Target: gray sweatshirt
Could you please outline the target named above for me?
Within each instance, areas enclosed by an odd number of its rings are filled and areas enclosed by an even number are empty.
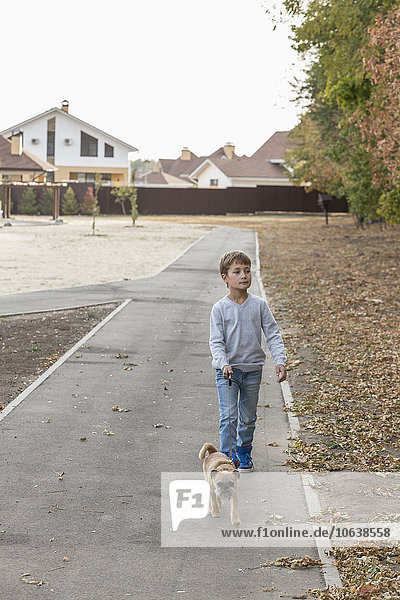
[[[248,292],[248,299],[241,305],[231,300],[226,296],[213,305],[210,317],[210,347],[213,359],[212,364],[213,368],[220,369],[227,365],[238,368],[246,372],[260,370],[264,364],[266,355],[261,346],[261,329],[264,333],[267,345],[275,364],[286,364],[286,355],[284,345],[278,326],[265,300]]]

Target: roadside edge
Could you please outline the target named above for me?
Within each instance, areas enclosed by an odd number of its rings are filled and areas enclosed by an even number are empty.
[[[326,584],[330,588],[336,587],[342,588],[343,584],[338,570],[330,554],[332,546],[322,546],[320,538],[315,538],[317,550],[322,564],[322,571]],[[316,488],[314,479],[311,473],[302,473],[302,481],[307,508],[311,518],[322,514],[320,503],[317,495],[315,491]],[[299,418],[292,412],[293,403],[293,399],[289,383],[287,380],[280,383],[283,398],[287,413],[291,437],[295,438],[298,434],[300,427]],[[255,242],[256,250],[255,254],[256,260],[256,274],[261,296],[265,300],[267,300],[261,276],[260,266],[259,249],[258,233],[255,231]]]

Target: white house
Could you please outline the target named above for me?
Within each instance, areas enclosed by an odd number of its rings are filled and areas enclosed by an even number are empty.
[[[289,172],[284,166],[284,158],[286,150],[292,146],[287,138],[289,132],[276,132],[250,157],[245,156],[239,157],[235,155],[233,150],[231,157],[208,157],[195,167],[189,175],[191,179],[196,179],[198,188],[205,188],[216,187],[220,188],[235,187],[278,186],[293,186]]]
[[[288,139],[288,131],[274,133],[251,157],[235,155],[235,146],[229,142],[210,155],[198,157],[187,148],[183,148],[181,156],[177,159],[158,159],[157,171],[165,175],[169,174],[185,180],[194,187],[205,188],[254,187],[262,185],[279,186],[293,186],[289,172],[284,165],[285,151],[293,146]],[[176,187],[176,182],[171,181],[164,184],[170,187]],[[146,185],[152,187],[151,179],[148,177]]]
[[[112,184],[120,183],[125,184],[129,182],[130,178],[128,153],[138,151],[136,148],[89,124],[70,114],[68,101],[63,101],[61,109],[54,108],[15,125],[8,129],[0,132],[4,137],[11,138],[12,134],[19,130],[22,134],[23,140],[23,148],[42,160],[57,166],[53,180],[57,182],[68,181],[93,181],[96,174],[101,174],[104,181],[108,181]]]

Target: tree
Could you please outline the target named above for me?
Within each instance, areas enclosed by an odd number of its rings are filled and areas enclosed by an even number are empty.
[[[37,214],[38,210],[36,195],[36,191],[31,187],[28,187],[24,190],[21,201],[19,204],[19,213],[22,214],[32,215]]]
[[[111,194],[114,198],[115,203],[120,204],[122,211],[123,215],[127,215],[126,209],[125,202],[131,202],[133,191],[133,186],[124,186],[118,185],[111,190]]]
[[[390,223],[400,223],[400,115],[399,111],[400,101],[400,49],[398,41],[400,37],[400,7],[384,16],[378,15],[375,26],[369,29],[369,39],[362,52],[364,66],[372,83],[370,98],[366,103],[365,110],[357,110],[354,114],[354,122],[359,126],[363,140],[372,158],[373,170],[373,183],[380,192],[378,213]]]
[[[364,111],[371,97],[373,82],[362,61],[363,48],[368,40],[368,29],[374,22],[378,11],[386,12],[395,4],[394,0],[330,0],[284,0],[283,5],[289,16],[296,16],[297,24],[292,26],[295,47],[301,55],[307,53],[311,59],[304,82],[299,86],[298,96],[306,101],[305,111],[294,133],[298,147],[287,156],[297,184],[308,182],[320,191],[345,196],[348,200],[350,212],[361,222],[364,218],[375,218],[378,213],[378,200],[381,194],[373,182],[372,173],[375,165],[355,123],[353,117],[355,111]]]
[[[98,203],[99,197],[99,193],[102,187],[103,183],[102,175],[99,173],[95,173],[94,192],[94,196],[96,200],[96,203]]]
[[[137,189],[135,183],[136,176],[136,172],[132,169],[131,180],[131,195],[130,199],[131,207],[131,211],[132,225],[135,226],[135,223],[137,218],[139,214],[137,202]]]
[[[131,161],[131,172],[140,175],[145,173],[146,172],[152,171],[156,168],[157,162],[156,160],[150,159],[136,159],[135,161]]]
[[[92,234],[95,235],[95,219],[99,214],[99,206],[95,197],[93,193],[93,187],[89,186],[85,194],[81,209],[82,210],[82,214],[86,215],[90,215],[93,217],[92,226]]]
[[[53,189],[48,187],[43,187],[41,193],[41,194],[38,200],[38,204],[37,206],[39,214],[44,215],[53,215],[53,200],[54,194]]]
[[[120,204],[122,208],[123,214],[126,215],[125,202],[129,202],[131,206],[130,212],[132,220],[134,226],[137,218],[139,214],[138,210],[137,199],[137,189],[134,183],[135,181],[135,174],[132,170],[132,184],[129,186],[121,186],[119,185],[112,190],[111,193],[114,197],[114,201]]]
[[[63,196],[62,206],[62,210],[64,215],[75,215],[79,213],[79,205],[76,199],[76,195],[71,186],[69,186]]]
[[[139,215],[138,207],[137,202],[137,191],[136,187],[134,187],[130,201],[131,201],[131,211],[132,225],[135,226],[135,224],[136,220]]]

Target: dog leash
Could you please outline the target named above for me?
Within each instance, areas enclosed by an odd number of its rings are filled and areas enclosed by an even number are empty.
[[[236,466],[233,460],[232,444],[231,439],[231,414],[230,410],[231,404],[231,389],[230,389],[232,385],[232,373],[228,373],[228,387],[229,413],[229,435],[230,457],[230,462]]]

